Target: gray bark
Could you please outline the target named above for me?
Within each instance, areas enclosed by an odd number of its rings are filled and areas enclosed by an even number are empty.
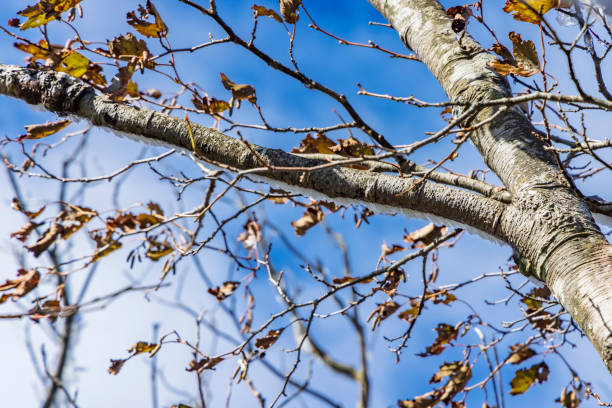
[[[340,203],[357,202],[403,211],[409,215],[423,213],[461,223],[508,243],[515,250],[515,256],[524,273],[544,281],[590,339],[611,372],[612,364],[612,248],[601,233],[583,200],[576,196],[556,166],[552,156],[532,134],[533,127],[518,108],[513,108],[473,133],[471,137],[487,164],[499,177],[512,195],[512,203],[504,203],[463,190],[431,182],[424,183],[412,191],[413,182],[409,179],[340,167],[330,167],[305,173],[287,168],[311,168],[322,162],[242,142],[212,129],[192,124],[198,155],[206,160],[238,170],[258,169],[256,173],[270,180],[307,190],[308,194],[327,196]],[[435,0],[370,0],[397,30],[405,44],[415,51],[444,88],[451,100],[475,104],[510,96],[510,89],[505,79],[488,68],[486,64],[494,59],[466,34],[459,47],[444,10]],[[95,94],[93,89],[66,75],[52,71],[39,71],[0,65],[0,93],[21,99],[62,115],[77,115],[96,125],[189,150],[191,143],[186,122],[170,116],[113,102]],[[479,111],[473,122],[480,122],[494,114],[500,107],[490,106]]]
[[[595,223],[585,202],[574,193],[556,165],[553,157],[533,135],[534,127],[517,107],[472,133],[471,137],[486,163],[498,176],[513,196],[513,202],[505,208],[497,235],[513,246],[516,258],[524,272],[532,275],[545,282],[554,295],[571,315],[589,338],[599,353],[608,370],[612,372],[612,248]],[[504,77],[487,67],[487,63],[495,59],[467,34],[463,36],[460,46],[442,6],[435,0],[369,0],[389,21],[400,36],[405,45],[414,50],[440,83],[452,101],[475,103],[511,96],[509,85]],[[491,116],[499,108],[491,107],[481,110],[473,121],[478,122]]]

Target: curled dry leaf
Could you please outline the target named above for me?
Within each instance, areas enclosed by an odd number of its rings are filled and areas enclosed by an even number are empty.
[[[462,6],[457,6],[451,7],[446,10],[446,14],[453,19],[451,26],[452,30],[456,33],[463,31],[467,25],[469,19],[473,14],[471,9],[467,4]]]
[[[209,288],[207,292],[216,297],[218,302],[220,302],[233,294],[240,284],[240,282],[234,281],[225,281],[220,287],[214,288]]]
[[[322,221],[325,216],[319,205],[314,205],[307,208],[301,218],[295,221],[291,222],[291,224],[294,228],[296,235],[303,236],[306,232],[309,229],[317,224]]]
[[[506,2],[503,11],[513,15],[514,19],[535,24],[540,24],[542,16],[551,9],[565,4],[560,4],[560,0],[506,0]]]
[[[272,346],[278,339],[282,333],[284,329],[280,329],[274,330],[269,331],[266,336],[256,339],[255,346],[264,350],[266,350]]]
[[[207,357],[198,361],[194,360],[189,362],[189,366],[185,370],[191,372],[196,371],[200,374],[203,370],[212,369],[219,363],[224,359],[220,357]]]
[[[29,125],[24,127],[28,134],[20,136],[18,140],[20,141],[24,139],[38,139],[46,137],[56,133],[63,129],[67,126],[72,123],[70,120],[60,120],[53,122],[48,122],[44,124]]]
[[[134,355],[145,353],[149,353],[149,357],[153,357],[161,347],[161,344],[144,342],[145,341],[139,341],[134,345],[127,350]]]
[[[229,102],[230,110],[230,116],[232,115],[234,104],[236,104],[239,110],[242,99],[243,100],[247,100],[252,103],[255,104],[257,101],[255,90],[253,86],[246,84],[237,84],[233,82],[224,74],[220,73],[222,83],[224,87],[232,92],[232,97]]]
[[[171,244],[167,241],[162,241],[148,240],[148,247],[145,255],[153,261],[157,261],[163,257],[172,253],[174,249]]]
[[[422,248],[430,244],[435,240],[441,237],[446,234],[447,230],[447,226],[438,226],[432,223],[418,230],[412,232],[404,236],[404,240],[410,243],[413,243],[413,247]]]
[[[257,17],[262,16],[267,16],[275,20],[280,23],[282,23],[282,19],[281,18],[273,9],[269,9],[263,6],[258,5],[254,5],[251,7],[254,11],[254,15],[256,19]]]
[[[399,304],[393,301],[386,301],[373,310],[367,319],[367,323],[376,315],[372,323],[372,330],[375,330],[382,322],[384,320],[390,316],[399,308]]]
[[[22,242],[25,242],[32,231],[39,226],[43,224],[42,223],[38,223],[31,221],[23,227],[17,231],[10,234],[10,238],[15,238]]]
[[[240,233],[237,239],[238,241],[243,243],[244,247],[248,250],[252,250],[256,248],[258,242],[260,242],[262,238],[262,230],[259,224],[256,219],[249,219],[243,227],[244,231]]]
[[[216,115],[230,109],[230,103],[224,100],[221,100],[205,96],[201,98],[195,95],[192,98],[192,102],[196,109],[200,110],[210,115]]]
[[[161,38],[167,36],[168,30],[160,15],[151,1],[147,0],[146,6],[139,5],[138,10],[138,16],[136,15],[136,11],[129,11],[126,16],[128,24],[135,28],[138,32],[147,37]],[[151,16],[153,16],[154,22],[146,21]]]
[[[510,346],[511,353],[507,361],[512,364],[519,364],[524,361],[536,355],[536,352],[532,349],[523,344],[518,344]]]
[[[448,324],[444,323],[439,323],[435,330],[438,334],[437,337],[432,345],[428,346],[424,353],[418,353],[419,356],[424,357],[440,354],[446,347],[450,342],[456,339],[459,333],[459,326],[454,327]]]
[[[549,369],[545,362],[541,362],[541,363],[533,365],[529,368],[517,370],[513,379],[512,379],[510,384],[512,388],[510,392],[511,395],[515,395],[522,394],[527,391],[530,387],[536,383],[543,383],[548,379]]]
[[[283,18],[287,23],[294,24],[298,21],[298,9],[300,5],[302,0],[280,0],[280,6],[281,14]]]
[[[16,13],[27,18],[26,22],[20,25],[20,29],[23,30],[40,26],[46,24],[51,21],[60,19],[62,13],[67,11],[76,6],[82,0],[40,0],[36,5],[29,6],[25,9]]]
[[[23,269],[19,269],[17,273],[18,276],[14,279],[8,280],[3,284],[0,285],[0,292],[12,290],[13,291],[0,296],[0,304],[5,302],[7,299],[11,298],[15,300],[25,295],[37,287],[40,280],[40,273],[35,269],[27,270]]]
[[[111,364],[108,370],[109,374],[113,375],[117,375],[121,369],[126,360],[127,359],[116,359],[118,360],[111,359]]]
[[[151,60],[151,56],[145,41],[141,39],[137,39],[133,34],[129,33],[116,37],[111,41],[107,41],[108,49],[111,56],[119,60],[127,61],[132,65],[138,67],[153,68],[156,64]]]
[[[314,138],[309,132],[304,139],[300,141],[299,146],[291,150],[291,153],[306,154],[316,153],[327,154],[333,154],[333,152],[329,149],[336,144],[324,135],[320,133],[316,133]]]

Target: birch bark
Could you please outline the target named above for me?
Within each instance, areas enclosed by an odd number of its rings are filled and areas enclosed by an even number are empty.
[[[496,234],[512,246],[517,261],[524,272],[545,282],[555,296],[576,321],[594,345],[608,369],[612,373],[612,248],[598,228],[584,201],[574,193],[556,165],[552,155],[534,135],[534,128],[521,111],[516,106],[471,134],[471,139],[487,164],[498,176],[513,195],[512,203],[505,208]],[[511,96],[510,89],[505,78],[486,66],[495,59],[467,34],[463,37],[460,45],[442,6],[435,0],[369,0],[388,20],[400,36],[405,45],[415,51],[445,90],[450,100],[476,105],[480,102]],[[479,122],[494,114],[499,107],[489,107],[481,110],[473,120]]]

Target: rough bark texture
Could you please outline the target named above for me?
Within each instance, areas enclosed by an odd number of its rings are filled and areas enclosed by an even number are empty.
[[[519,109],[515,107],[472,134],[472,139],[487,164],[498,176],[513,195],[513,202],[505,209],[498,232],[502,238],[512,246],[522,270],[545,282],[593,343],[608,368],[612,373],[612,249],[594,221],[585,203],[574,193],[556,165],[551,153],[542,148],[542,142],[533,136],[533,127]],[[443,87],[451,100],[476,104],[480,102],[511,96],[506,79],[486,66],[495,59],[467,34],[458,42],[443,8],[436,0],[369,0],[385,16],[400,35],[405,44],[416,52]],[[490,117],[499,108],[491,107],[481,110],[473,121],[478,122]]]
[[[257,174],[279,182],[305,189],[307,194],[327,196],[340,203],[361,202],[414,215],[424,213],[466,225],[507,242],[514,250],[523,271],[545,282],[593,343],[608,368],[612,370],[612,249],[597,227],[585,203],[575,195],[555,164],[552,156],[532,134],[533,127],[519,109],[511,109],[470,135],[487,164],[499,177],[513,196],[512,203],[506,204],[462,190],[430,182],[410,191],[413,182],[405,178],[337,167],[308,172],[278,170],[270,167],[313,167],[321,162],[245,143],[208,128],[192,125],[198,154],[207,160],[242,170],[258,168]],[[473,103],[511,96],[507,81],[485,65],[493,59],[467,34],[459,46],[443,8],[434,0],[369,0],[392,24],[407,45],[417,52],[444,88],[451,100]],[[148,141],[156,141],[191,150],[191,142],[186,122],[170,116],[109,101],[75,79],[54,71],[39,71],[0,65],[0,93],[18,98],[61,114],[73,114],[87,119],[96,125],[138,136]],[[495,113],[498,107],[481,109],[473,120],[478,122]]]

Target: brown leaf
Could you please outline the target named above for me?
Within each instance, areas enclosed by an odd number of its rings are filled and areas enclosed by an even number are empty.
[[[243,242],[244,247],[249,250],[252,250],[256,248],[258,242],[260,242],[262,238],[262,230],[256,219],[249,219],[243,227],[244,232],[240,233],[237,239],[239,242]]]
[[[272,330],[268,332],[266,336],[257,339],[255,343],[256,347],[266,350],[272,346],[278,339],[282,333],[284,329],[279,329],[275,330]]]
[[[224,74],[220,73],[222,83],[224,87],[232,92],[232,97],[229,103],[230,107],[230,116],[232,115],[234,103],[236,103],[238,108],[240,108],[240,104],[242,100],[247,100],[254,104],[258,101],[257,100],[254,87],[250,85],[246,84],[237,84],[233,82]]]
[[[454,6],[446,10],[446,14],[453,19],[451,26],[452,30],[456,33],[458,33],[464,30],[470,17],[473,15],[471,8],[468,6]]]
[[[513,44],[513,55],[511,59],[507,54],[508,50],[499,44],[494,44],[493,49],[496,53],[501,54],[504,59],[503,61],[494,61],[488,64],[492,68],[502,75],[514,74],[520,76],[528,77],[540,72],[540,67],[539,58],[533,42],[529,40],[523,41],[520,35],[510,31],[509,37]]]
[[[62,232],[63,228],[61,224],[57,220],[51,224],[51,225],[40,237],[36,243],[27,246],[26,249],[33,253],[35,257],[39,256],[51,246],[60,236]]]
[[[301,218],[295,221],[291,222],[291,224],[294,228],[296,235],[303,236],[306,232],[306,231],[322,221],[325,215],[318,205],[313,205],[315,206],[308,207]]]
[[[109,374],[113,375],[117,375],[121,369],[126,360],[127,359],[121,359],[115,360],[111,359],[111,365],[108,370]]]
[[[430,244],[435,240],[443,236],[447,231],[447,226],[438,226],[432,223],[418,230],[412,232],[404,236],[404,240],[410,243],[413,243],[413,247],[422,248]]]
[[[226,281],[220,287],[214,288],[209,288],[207,292],[216,297],[218,302],[220,302],[233,294],[240,284],[240,282],[234,281]]]
[[[451,341],[457,339],[458,333],[458,327],[454,327],[448,324],[444,323],[439,323],[436,329],[438,335],[433,344],[426,348],[426,352],[416,354],[422,357],[425,357],[433,355],[437,355],[441,353]]]
[[[434,304],[438,304],[442,303],[446,305],[456,300],[456,297],[451,293],[447,290],[443,290],[436,292],[427,294],[426,297],[427,300],[431,300]]]
[[[299,17],[297,12],[302,0],[280,0],[280,6],[281,14],[283,18],[287,23],[294,24],[297,22]]]
[[[335,285],[340,285],[356,280],[356,278],[349,276],[343,276],[345,277],[337,278],[333,278],[332,283]]]
[[[148,247],[147,251],[145,255],[153,261],[157,261],[163,257],[172,253],[174,249],[171,244],[167,241],[159,241],[150,240],[148,243]]]
[[[349,157],[360,157],[365,156],[374,155],[373,149],[368,145],[356,139],[352,135],[347,139],[338,139],[338,143],[333,146],[329,148],[333,153],[344,156]]]
[[[36,5],[29,6],[25,9],[16,13],[29,19],[21,25],[20,29],[23,30],[30,28],[38,27],[56,19],[61,19],[61,13],[62,13],[76,6],[82,0],[40,0]]]
[[[419,305],[419,301],[416,299],[412,299],[410,300],[411,306],[411,308],[403,311],[398,314],[398,318],[399,318],[406,321],[406,322],[411,323],[418,315]]]
[[[185,370],[191,372],[196,371],[200,374],[203,370],[212,369],[219,363],[224,359],[220,357],[208,357],[200,360],[199,361],[193,360],[189,362],[189,366]]]
[[[138,67],[153,68],[156,64],[151,60],[151,56],[145,41],[141,39],[137,39],[133,34],[128,33],[124,35],[116,37],[111,41],[107,41],[108,49],[112,57],[125,61],[127,61]]]
[[[383,303],[378,305],[371,313],[367,319],[368,323],[372,318],[372,317],[376,316],[372,323],[372,330],[375,330],[382,322],[384,320],[390,316],[399,308],[399,304],[393,301],[387,301]]]
[[[40,273],[35,269],[27,270],[19,269],[17,273],[17,278],[11,280],[7,280],[5,283],[0,285],[0,291],[5,291],[12,290],[12,292],[3,295],[0,299],[0,303],[4,302],[9,298],[15,300],[25,295],[37,287],[40,280]]]
[[[138,11],[140,16],[137,16],[135,11],[131,11],[127,13],[127,23],[136,29],[138,32],[147,37],[152,37],[159,38],[166,37],[168,33],[168,29],[151,1],[147,0],[146,7],[139,5]],[[154,22],[147,21],[149,16],[154,16]]]
[[[149,357],[153,357],[161,347],[161,344],[144,342],[145,341],[139,341],[127,350],[134,355],[145,353],[149,353]]]
[[[214,115],[219,114],[229,109],[230,109],[230,103],[226,101],[213,98],[209,98],[208,96],[201,98],[195,95],[192,98],[192,102],[196,109],[200,110],[210,115]]]
[[[254,5],[251,7],[254,11],[255,18],[256,17],[263,16],[267,16],[275,20],[280,23],[282,23],[282,19],[281,18],[274,10],[265,8],[266,7],[258,5]]]
[[[401,280],[406,281],[406,277],[403,271],[399,269],[393,269],[386,274],[385,279],[380,287],[385,293],[391,297],[395,295],[397,288]]]
[[[506,2],[503,11],[513,15],[514,19],[527,22],[534,24],[540,24],[542,15],[543,15],[551,9],[559,5],[559,0],[506,0]]]
[[[555,401],[560,403],[564,408],[577,408],[581,403],[579,391],[573,386],[569,391],[566,386],[562,389],[560,398],[556,399]]]
[[[73,122],[69,120],[60,120],[53,122],[48,122],[44,124],[31,125],[25,126],[27,134],[23,135],[18,138],[18,142],[24,139],[38,139],[46,137],[58,132]]]
[[[507,361],[513,364],[519,364],[524,361],[532,357],[537,354],[535,351],[528,347],[523,344],[518,344],[510,346],[511,354]]]
[[[517,370],[514,377],[511,381],[511,388],[510,394],[515,395],[522,394],[530,388],[534,383],[543,383],[548,379],[549,369],[546,363],[542,362],[534,365],[527,369],[521,369]]]
[[[10,234],[10,238],[15,238],[22,242],[25,242],[32,231],[39,226],[43,224],[41,223],[37,223],[35,222],[31,221],[23,227],[17,231]]]
[[[291,153],[308,154],[314,153],[329,154],[333,154],[333,152],[329,149],[336,144],[324,135],[325,134],[316,133],[314,138],[308,133],[305,138],[301,140],[298,147],[291,150]]]

